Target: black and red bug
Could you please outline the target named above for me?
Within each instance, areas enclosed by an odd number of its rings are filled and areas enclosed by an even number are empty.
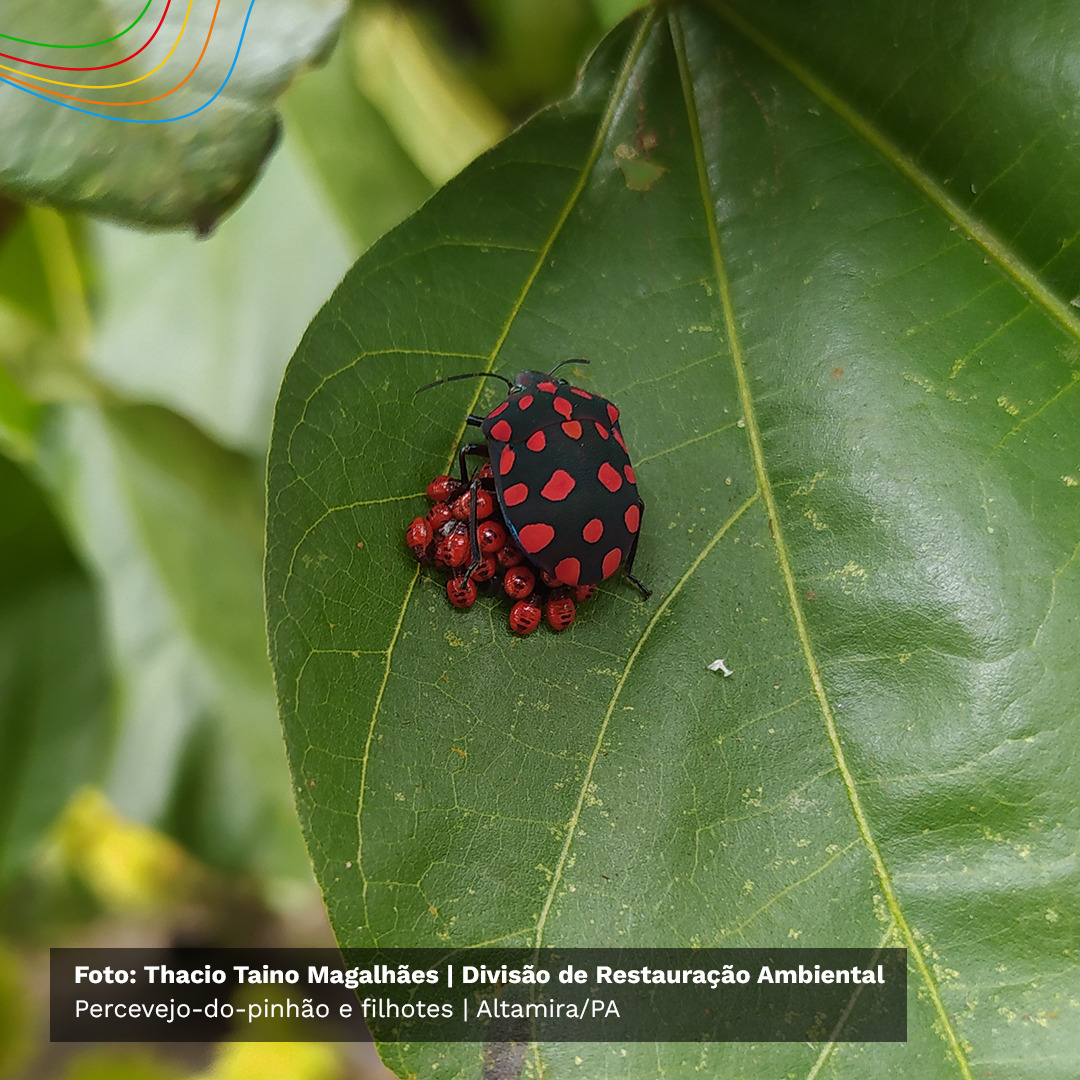
[[[442,383],[476,377],[493,377],[508,383],[507,397],[484,417],[469,414],[467,423],[481,428],[487,444],[467,444],[459,450],[460,483],[478,491],[482,484],[492,485],[505,522],[515,542],[550,584],[573,587],[592,586],[614,575],[621,568],[647,599],[650,593],[632,574],[644,508],[620,426],[618,408],[606,399],[554,376],[561,363],[550,372],[522,371],[512,381],[497,373],[481,372],[452,376],[420,388],[424,391]],[[479,474],[469,482],[465,459],[470,453],[490,457],[491,479]],[[479,553],[475,510],[469,522],[473,550]],[[479,560],[476,554],[464,577],[469,579]],[[577,359],[562,363],[588,363]]]

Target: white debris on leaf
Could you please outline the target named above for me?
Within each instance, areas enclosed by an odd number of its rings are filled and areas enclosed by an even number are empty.
[[[718,659],[708,665],[708,669],[712,671],[721,671],[725,677],[732,675],[733,671],[727,667],[725,661],[722,659]]]

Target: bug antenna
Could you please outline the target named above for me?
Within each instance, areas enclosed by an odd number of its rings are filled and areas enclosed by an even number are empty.
[[[480,377],[491,377],[499,379],[512,388],[513,384],[511,380],[500,374],[492,372],[476,372],[460,374],[440,379],[419,388],[415,393],[417,394],[442,384],[469,378]]]
[[[572,358],[560,362],[555,365],[548,374],[552,375],[561,367],[567,364],[571,364],[575,363],[580,364],[590,364],[589,360],[581,358]]]

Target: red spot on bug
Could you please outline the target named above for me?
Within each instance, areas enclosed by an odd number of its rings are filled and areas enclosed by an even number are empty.
[[[603,486],[612,492],[617,491],[621,486],[623,482],[622,476],[614,469],[610,463],[604,462],[599,469],[597,475],[599,480]]]
[[[582,531],[582,535],[585,541],[592,543],[598,542],[604,531],[603,522],[598,518],[592,518],[585,526]]]
[[[547,381],[537,384],[537,389],[549,393],[554,393],[557,389],[557,384],[550,381]]]
[[[544,523],[537,523],[524,526],[518,531],[518,538],[522,547],[528,554],[534,554],[542,550],[554,539],[555,531],[553,527]]]
[[[488,414],[488,419],[498,416],[500,414],[508,407],[509,401],[505,400],[495,408]]]
[[[605,555],[602,565],[602,571],[605,579],[611,576],[618,568],[622,560],[622,551],[617,547],[612,549]]]
[[[544,450],[546,443],[546,437],[543,430],[538,430],[526,441],[526,445],[531,451],[538,452]]]
[[[580,439],[582,435],[582,426],[578,421],[573,420],[563,422],[561,426],[564,433],[571,439]]]
[[[628,482],[632,484],[636,484],[636,479],[633,468],[629,463],[622,468]]]
[[[598,422],[593,421],[598,434],[605,440],[609,439],[610,435],[608,429]]]
[[[616,428],[612,428],[612,434],[625,453],[627,451],[626,445],[620,431]]]
[[[573,407],[567,398],[557,397],[553,402],[554,409],[568,420],[571,416]]]
[[[529,490],[526,484],[519,483],[507,488],[503,491],[503,503],[508,506],[515,506],[525,501],[529,495]]]
[[[508,444],[502,450],[499,461],[499,471],[501,476],[504,476],[510,472],[513,466],[516,454]]]
[[[577,585],[580,577],[581,568],[578,558],[568,557],[559,562],[555,567],[555,575],[558,580],[564,584],[569,585]]]
[[[640,509],[638,505],[634,504],[627,509],[624,515],[624,520],[627,528],[630,533],[636,533],[639,527],[640,521]]]
[[[507,442],[510,440],[512,433],[511,427],[507,421],[503,420],[499,420],[490,430],[490,437],[498,441]]]
[[[609,402],[606,407],[610,420],[613,425],[618,421],[619,415],[619,411],[614,405]]]
[[[524,410],[528,409],[534,401],[534,397],[530,394],[527,394],[520,397],[517,401],[519,409]]]
[[[570,390],[571,392],[580,396],[588,400],[591,400],[592,396],[590,393],[580,388],[575,387],[571,387]]]
[[[540,495],[551,501],[560,501],[566,498],[573,489],[576,483],[573,477],[566,471],[562,469],[557,469],[542,489]]]

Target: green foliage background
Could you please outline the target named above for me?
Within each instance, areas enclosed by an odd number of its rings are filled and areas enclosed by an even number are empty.
[[[356,256],[536,104],[567,87],[602,24],[593,6],[575,1],[481,6],[462,35],[436,10],[312,0],[259,0],[228,95],[188,124],[126,127],[72,113],[0,87],[0,938],[0,1072],[0,1076],[167,1075],[322,1077],[369,1074],[375,1066],[361,1056],[282,1048],[265,1061],[241,1047],[167,1067],[155,1056],[98,1052],[74,1059],[40,1044],[44,1002],[34,993],[48,946],[90,940],[109,942],[325,943],[330,937],[296,819],[268,664],[262,596],[265,461],[272,410],[283,368],[307,324]],[[2,1],[0,29],[47,41],[59,25],[75,39],[96,40],[132,21],[114,5]],[[162,102],[175,112],[201,104],[219,70],[212,64],[182,93]],[[218,31],[235,40],[244,9],[225,1]],[[520,63],[542,41],[543,60]]]
[[[1076,403],[1080,124],[1073,60],[1080,41],[1068,4],[1019,5],[673,4],[635,18],[604,43],[575,93],[451,179],[533,107],[564,95],[579,59],[622,12],[617,4],[474,2],[469,25],[367,3],[351,11],[324,66],[340,11],[329,4],[280,0],[224,127],[207,129],[175,186],[159,182],[160,136],[136,139],[96,174],[101,128],[63,116],[65,162],[43,179],[10,136],[0,142],[0,931],[21,949],[137,925],[149,941],[192,932],[219,943],[301,940],[296,917],[313,899],[308,852],[342,943],[780,944],[903,943],[911,950],[911,1040],[903,1047],[538,1048],[508,1067],[533,1074],[800,1076],[1071,1076],[1075,1070],[1076,814],[1079,427]],[[593,360],[573,377],[620,403],[648,509],[639,570],[658,591],[648,607],[612,585],[568,634],[510,640],[496,606],[450,612],[436,576],[415,573],[399,543],[427,477],[445,468],[467,410],[495,399],[461,384],[413,401],[414,386],[451,371],[547,365],[572,354]],[[271,462],[267,574],[271,640],[294,782],[282,755],[262,614],[264,471],[272,411],[288,355],[356,256],[449,180],[431,201],[357,263],[311,326],[284,383]],[[79,1063],[28,1064],[26,963],[0,960],[0,1002],[25,1022],[0,1027],[0,1070],[77,1076]],[[395,1072],[480,1075],[475,1047],[387,1048]],[[362,1066],[342,1058],[292,1059],[280,1052],[279,1075],[346,1075]],[[40,131],[42,113],[6,88],[5,133]],[[134,231],[117,223],[214,228],[211,237]],[[271,1074],[219,1055],[206,1075]],[[160,1061],[139,1058],[131,1076],[163,1075]],[[736,669],[728,680],[705,669],[720,654]],[[87,34],[111,17],[87,7]],[[119,817],[84,793],[101,788]]]

